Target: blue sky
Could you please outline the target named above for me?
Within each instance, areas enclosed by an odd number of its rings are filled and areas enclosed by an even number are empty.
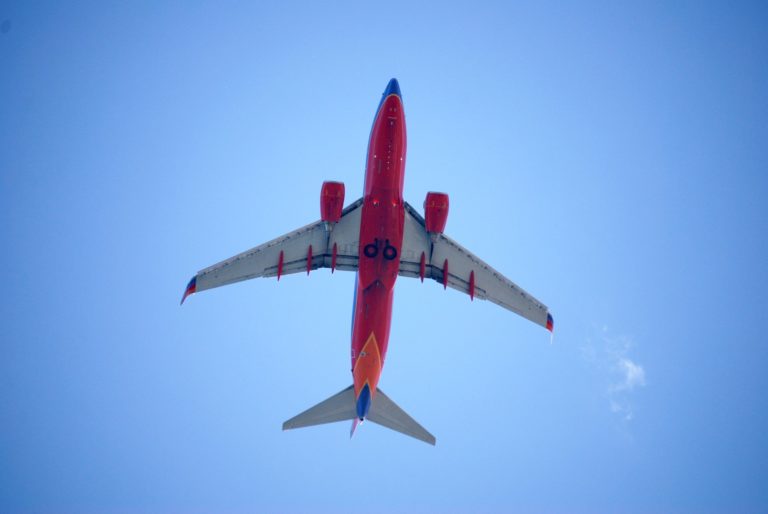
[[[120,5],[13,2],[0,4],[0,273],[4,291],[0,307],[0,509],[4,512],[146,513],[153,512],[756,512],[768,509],[766,430],[766,318],[768,194],[768,13],[761,3],[672,2],[551,4],[547,3],[334,3],[131,3]],[[405,198],[418,207],[429,189],[452,195],[446,232],[546,303],[555,315],[555,336],[487,302],[474,301],[433,283],[399,280],[382,389],[438,437],[434,448],[376,426],[364,425],[350,442],[347,423],[281,433],[281,422],[348,385],[349,323],[354,275],[324,271],[272,280],[256,280],[200,294],[177,306],[186,282],[197,270],[319,218],[319,187],[326,178],[345,181],[349,203],[361,195],[367,134],[382,91],[391,76],[400,79],[409,129]]]

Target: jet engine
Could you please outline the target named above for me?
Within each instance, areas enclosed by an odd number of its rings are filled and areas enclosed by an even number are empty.
[[[341,182],[325,181],[322,186],[320,199],[321,215],[322,221],[333,223],[339,222],[343,208],[345,193],[345,185]]]
[[[426,230],[430,233],[443,233],[447,220],[449,208],[449,199],[448,194],[436,192],[428,192],[424,204]]]

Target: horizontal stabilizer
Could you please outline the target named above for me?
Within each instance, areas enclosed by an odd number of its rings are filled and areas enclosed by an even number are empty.
[[[283,423],[283,430],[299,428],[349,420],[354,420],[350,433],[352,435],[360,422],[357,417],[354,387],[350,386],[345,389]],[[372,422],[433,445],[437,444],[435,437],[398,406],[382,391],[378,389],[372,401],[370,409],[366,418]]]
[[[436,445],[436,438],[391,400],[384,392],[377,388],[377,393],[373,401],[367,417],[370,421],[412,437],[432,445]]]
[[[283,430],[299,428],[341,421],[350,420],[356,418],[355,400],[353,386],[349,387],[336,394],[283,423]]]

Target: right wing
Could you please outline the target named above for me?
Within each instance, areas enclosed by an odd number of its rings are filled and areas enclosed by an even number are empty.
[[[468,294],[473,298],[487,299],[552,331],[553,321],[547,307],[514,283],[456,242],[443,234],[430,234],[426,231],[424,219],[413,207],[406,203],[405,208],[406,213],[399,275],[409,277],[431,278],[443,284]]]
[[[239,254],[200,271],[190,281],[182,300],[193,293],[258,277],[279,276],[326,267],[343,270],[357,270],[359,257],[358,253],[362,200],[361,198],[343,210],[340,221],[333,224],[318,221]]]

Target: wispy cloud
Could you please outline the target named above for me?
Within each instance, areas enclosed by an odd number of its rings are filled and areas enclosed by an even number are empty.
[[[615,392],[624,391],[631,391],[636,387],[640,387],[645,386],[645,372],[642,366],[635,363],[627,357],[620,357],[618,360],[618,371],[622,376],[622,380],[618,383],[614,384],[612,387]]]
[[[629,336],[621,335],[615,335],[605,326],[595,331],[596,335],[590,336],[582,347],[582,354],[585,359],[606,375],[606,388],[604,392],[606,396],[610,410],[626,422],[631,421],[635,416],[631,398],[632,393],[639,388],[646,387],[646,375],[644,367],[628,356],[635,345],[633,340]]]

